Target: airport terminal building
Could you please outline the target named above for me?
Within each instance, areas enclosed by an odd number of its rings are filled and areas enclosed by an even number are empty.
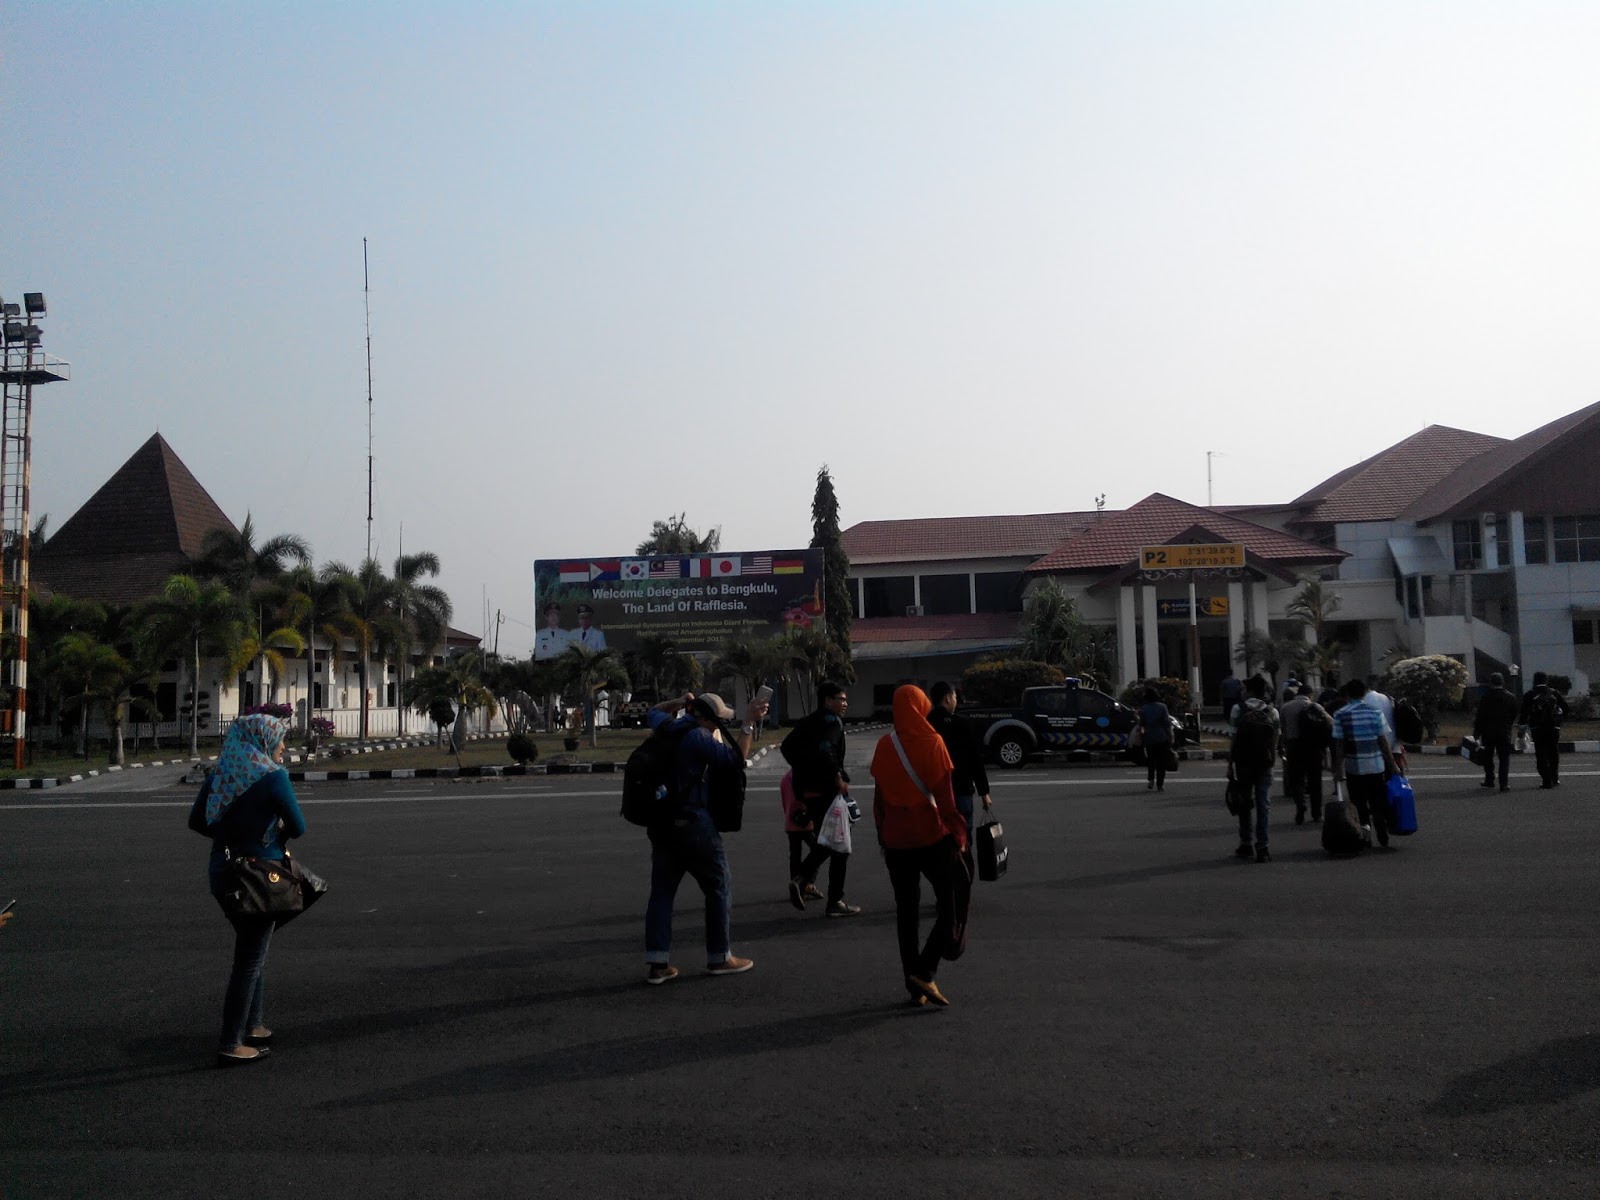
[[[1510,440],[1443,426],[1430,426],[1279,505],[1203,508],[1155,492],[1125,510],[860,522],[843,534],[851,570],[857,691],[880,707],[898,683],[956,679],[970,664],[1014,648],[1025,598],[1042,578],[1056,579],[1091,623],[1115,628],[1116,685],[1157,673],[1188,677],[1192,664],[1188,577],[1141,569],[1140,550],[1151,545],[1236,544],[1244,547],[1244,567],[1195,580],[1200,675],[1206,702],[1215,703],[1217,681],[1228,671],[1244,671],[1236,652],[1247,629],[1277,636],[1310,636],[1288,609],[1307,582],[1318,579],[1337,602],[1323,633],[1338,642],[1341,677],[1377,675],[1393,653],[1443,653],[1462,660],[1474,682],[1494,671],[1544,671],[1570,676],[1578,692],[1600,677],[1600,535],[1600,403]]]

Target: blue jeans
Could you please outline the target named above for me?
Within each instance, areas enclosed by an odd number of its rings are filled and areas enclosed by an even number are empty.
[[[1248,785],[1254,796],[1253,814],[1254,818],[1254,844],[1263,850],[1268,846],[1272,777],[1270,770]],[[1239,815],[1240,837],[1242,845],[1250,845],[1252,841],[1251,819],[1252,811],[1247,807]]]
[[[229,916],[236,935],[232,968],[225,997],[219,1048],[225,1051],[234,1050],[242,1044],[249,1030],[264,1023],[264,967],[274,926],[273,918]]]
[[[652,851],[651,891],[646,912],[646,962],[653,965],[670,963],[673,901],[685,873],[694,877],[705,896],[705,930],[708,965],[723,962],[730,956],[731,880],[723,842],[706,809],[695,809],[676,819],[673,823],[649,830]]]

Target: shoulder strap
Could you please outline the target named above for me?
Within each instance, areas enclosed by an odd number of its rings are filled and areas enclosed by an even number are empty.
[[[889,736],[904,769],[912,781],[925,796],[932,800],[932,794],[913,768],[905,751],[896,733],[892,730]]]

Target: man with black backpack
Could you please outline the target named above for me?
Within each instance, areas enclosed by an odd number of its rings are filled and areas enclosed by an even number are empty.
[[[647,828],[652,849],[651,891],[646,914],[646,984],[659,985],[677,978],[679,971],[670,964],[673,899],[685,873],[693,876],[705,896],[707,974],[738,974],[752,969],[753,961],[731,953],[731,880],[721,834],[711,812],[718,774],[742,773],[756,726],[766,714],[768,701],[753,701],[747,708],[742,729],[730,738],[723,726],[734,718],[734,711],[715,693],[690,694],[656,705],[647,715],[655,737],[673,740],[673,772],[661,784]]]
[[[1312,696],[1310,685],[1300,685],[1295,694],[1280,710],[1280,722],[1285,750],[1286,791],[1296,804],[1296,825],[1305,824],[1308,796],[1312,822],[1320,823],[1322,819],[1322,774],[1323,760],[1332,735],[1332,718]]]
[[[843,719],[848,707],[848,695],[843,685],[827,679],[817,686],[818,705],[816,710],[798,721],[781,744],[780,752],[792,769],[794,789],[813,830],[819,830],[836,797],[848,795],[849,776],[845,769],[846,739]],[[861,908],[844,900],[844,888],[849,856],[819,844],[811,851],[789,883],[789,897],[795,908],[804,910],[808,890],[814,883],[824,859],[829,863],[829,881],[825,916],[832,918],[847,918],[860,914]]]
[[[1238,857],[1265,863],[1271,861],[1268,846],[1272,774],[1277,758],[1280,721],[1277,709],[1267,700],[1268,683],[1261,675],[1253,675],[1244,684],[1245,699],[1238,710],[1229,756],[1231,778],[1241,783],[1253,798],[1253,803],[1239,806],[1240,845],[1236,853]],[[1252,846],[1252,812],[1254,817],[1254,842]]]
[[[1527,728],[1534,746],[1537,770],[1541,778],[1541,789],[1550,789],[1559,785],[1559,745],[1561,725],[1567,713],[1565,701],[1548,682],[1546,672],[1534,673],[1532,689],[1524,696],[1519,716],[1519,723]]]
[[[1513,733],[1520,714],[1520,707],[1516,698],[1504,685],[1504,677],[1496,671],[1490,675],[1489,684],[1481,696],[1474,718],[1473,734],[1485,747],[1485,778],[1480,787],[1491,788],[1496,787],[1496,760],[1498,760],[1498,783],[1500,793],[1509,792],[1509,768],[1513,745]]]

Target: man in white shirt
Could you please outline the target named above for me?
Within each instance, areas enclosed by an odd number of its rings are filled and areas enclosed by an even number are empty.
[[[606,641],[604,633],[592,624],[593,608],[586,604],[579,604],[578,609],[579,628],[568,635],[572,644],[578,644],[591,651],[598,652],[606,649]]]
[[[553,602],[546,605],[544,611],[546,627],[538,631],[536,638],[535,660],[544,660],[557,657],[563,653],[575,635],[561,628],[561,606]]]

